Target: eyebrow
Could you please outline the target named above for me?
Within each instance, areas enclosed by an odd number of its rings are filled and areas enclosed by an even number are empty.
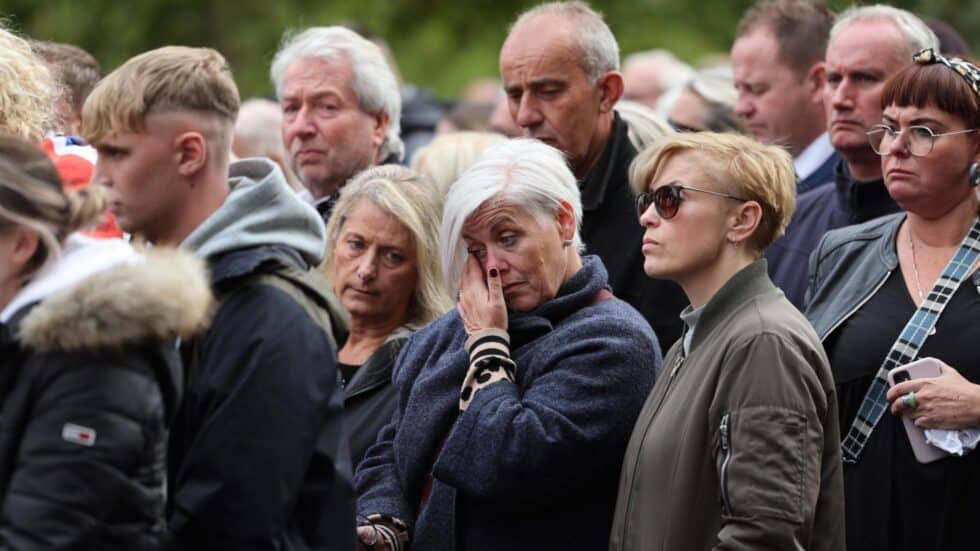
[[[314,90],[305,96],[314,101],[322,99],[325,97],[333,97],[341,100],[344,98],[336,90],[330,89],[323,90]],[[294,93],[284,93],[282,97],[282,102],[294,101],[299,100],[302,94]]]
[[[558,77],[541,77],[531,80],[528,84],[529,87],[534,88],[538,88],[548,86],[567,86],[567,81]],[[509,92],[519,90],[524,87],[520,84],[513,84],[509,85],[505,85],[504,88],[505,92]]]
[[[933,124],[939,126],[945,127],[946,125],[942,122],[938,120],[932,118],[926,117],[919,117],[909,121],[909,126],[920,126],[926,124]],[[898,123],[897,119],[893,117],[883,113],[882,118],[887,121],[891,123]]]

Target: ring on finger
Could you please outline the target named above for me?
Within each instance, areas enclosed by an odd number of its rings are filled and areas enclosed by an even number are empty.
[[[914,391],[910,391],[909,393],[905,395],[903,399],[903,403],[908,409],[913,410],[917,409],[918,403]]]

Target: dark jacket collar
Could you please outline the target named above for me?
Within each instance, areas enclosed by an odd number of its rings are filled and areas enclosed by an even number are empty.
[[[695,328],[691,343],[691,350],[694,350],[717,325],[725,320],[738,306],[755,297],[777,289],[768,276],[767,261],[762,258],[745,267],[729,279],[706,304]]]
[[[875,218],[896,212],[899,208],[889,194],[882,178],[866,181],[860,181],[853,178],[849,172],[845,161],[842,157],[835,168],[835,182],[839,207],[843,211],[849,213],[852,223],[860,223]]]
[[[598,209],[603,203],[607,195],[610,182],[628,178],[629,161],[636,155],[636,151],[628,137],[628,127],[618,114],[614,112],[613,126],[609,141],[598,163],[579,183],[583,210],[587,212]]]
[[[561,286],[556,297],[530,312],[509,312],[508,331],[511,337],[511,344],[514,349],[553,329],[553,327],[569,316],[593,303],[601,289],[607,288],[607,271],[598,256],[590,255],[583,257],[583,267]]]
[[[346,400],[354,396],[390,383],[395,360],[402,346],[407,341],[408,333],[398,337],[389,339],[371,355],[364,364],[357,368],[344,389],[344,399]]]

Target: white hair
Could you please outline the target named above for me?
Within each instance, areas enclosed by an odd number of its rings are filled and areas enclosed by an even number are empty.
[[[241,104],[235,126],[235,136],[240,139],[246,141],[250,151],[257,153],[253,156],[265,156],[270,157],[277,154],[280,158],[285,158],[286,153],[280,130],[283,116],[281,108],[274,101],[263,98],[252,98],[245,101]]]
[[[620,70],[619,47],[615,37],[601,15],[583,2],[578,1],[570,2],[554,2],[538,5],[522,13],[510,27],[511,32],[523,22],[541,15],[551,15],[568,19],[575,37],[576,44],[581,53],[583,65],[591,84],[595,84],[606,72]]]
[[[670,51],[665,49],[655,49],[632,53],[626,57],[623,63],[623,69],[626,73],[631,66],[655,66],[659,85],[662,90],[666,90],[683,85],[694,75],[694,69]]]
[[[911,56],[922,49],[929,48],[939,51],[939,40],[935,33],[917,16],[910,12],[888,5],[876,4],[868,6],[852,6],[840,14],[830,32],[830,38],[831,42],[842,30],[851,24],[860,21],[866,21],[883,20],[892,22],[901,33],[908,48],[906,59],[911,64]]]
[[[664,137],[675,133],[666,118],[651,108],[643,104],[627,100],[622,100],[616,103],[615,110],[628,125],[628,137],[636,150],[640,151]]]
[[[440,252],[446,286],[454,293],[458,288],[467,255],[465,242],[462,238],[462,229],[469,217],[490,200],[520,207],[535,216],[542,225],[553,223],[555,214],[561,210],[563,201],[570,204],[576,220],[576,225],[572,245],[580,252],[584,249],[579,232],[582,216],[581,200],[577,182],[561,151],[534,139],[518,138],[489,148],[451,187],[445,201],[440,236]]]
[[[383,112],[389,116],[389,125],[385,142],[381,148],[381,159],[393,154],[400,160],[404,157],[404,146],[400,137],[401,98],[398,83],[393,71],[378,46],[344,26],[313,27],[295,35],[286,35],[271,64],[270,75],[276,90],[277,97],[281,98],[283,79],[288,68],[298,59],[307,58],[332,60],[342,56],[350,63],[354,75],[352,85],[360,107],[364,112],[372,114]]]

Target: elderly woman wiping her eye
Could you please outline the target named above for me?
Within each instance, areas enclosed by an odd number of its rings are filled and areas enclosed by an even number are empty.
[[[397,410],[357,470],[358,509],[366,524],[357,529],[363,546],[375,548],[456,549],[462,550],[601,549],[606,545],[614,505],[617,476],[629,434],[661,360],[656,338],[642,317],[608,290],[606,270],[597,256],[580,256],[579,222],[582,210],[576,182],[560,152],[540,142],[521,139],[493,147],[451,187],[444,209],[440,247],[448,286],[459,289],[459,307],[412,335],[394,365]]]

